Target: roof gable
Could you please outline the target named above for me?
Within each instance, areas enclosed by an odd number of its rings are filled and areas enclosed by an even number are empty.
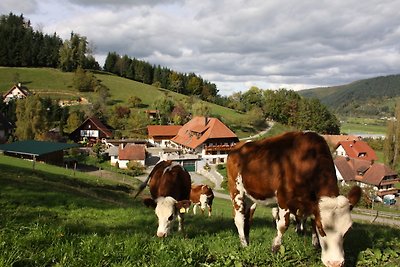
[[[89,117],[91,118],[88,118],[76,129],[70,134],[73,134],[80,130],[89,124],[93,124],[96,128],[98,130],[102,132],[103,132],[106,137],[111,137],[112,135],[112,134],[111,130],[104,125],[98,118],[94,117]]]
[[[132,144],[128,144],[124,147],[119,147],[119,149],[118,158],[121,160],[145,160],[145,145]]]
[[[348,157],[353,158],[361,158],[367,160],[374,160],[374,161],[378,159],[375,152],[366,142],[359,140],[355,140],[351,141],[339,141],[336,147],[337,149],[340,145],[344,149]]]
[[[231,139],[237,141],[238,139],[235,133],[233,132],[224,124],[217,118],[212,118],[197,116],[181,127],[177,135],[171,140],[174,142],[188,147],[194,149],[210,139]]]
[[[373,163],[373,162],[361,159],[337,156],[334,161],[336,167],[339,171],[343,177],[345,181],[354,181],[356,180],[366,184],[369,184],[377,186],[381,183],[384,178],[390,176],[397,176],[397,173],[391,169],[387,166],[381,163]]]
[[[3,94],[3,98],[4,98],[8,95],[13,94],[15,97],[18,94],[23,95],[25,97],[31,94],[27,87],[24,86],[19,83],[12,86],[7,92]]]

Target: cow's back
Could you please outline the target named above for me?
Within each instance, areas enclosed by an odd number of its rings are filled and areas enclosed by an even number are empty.
[[[185,200],[189,200],[190,196],[191,186],[191,179],[189,174],[183,167],[178,164],[167,161],[161,165],[163,166],[158,167],[154,172],[149,183],[150,192],[153,199],[157,199],[159,197],[164,197],[169,196],[173,197],[176,201]]]
[[[317,134],[312,132],[291,132],[276,137],[265,139],[260,141],[243,143],[234,148],[229,154],[227,163],[228,175],[228,181],[230,188],[236,188],[236,178],[239,174],[244,187],[249,195],[259,200],[263,200],[274,197],[277,192],[278,198],[289,200],[309,198],[306,200],[314,202],[322,196],[337,196],[339,193],[335,171],[331,154],[328,146],[325,140]]]

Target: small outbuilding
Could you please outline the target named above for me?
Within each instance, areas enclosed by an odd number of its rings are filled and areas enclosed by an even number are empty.
[[[35,161],[43,162],[51,164],[59,165],[63,164],[64,149],[65,150],[72,148],[79,147],[79,145],[75,144],[62,143],[45,141],[28,140],[26,141],[19,141],[7,144],[0,145],[0,151],[3,151],[4,155],[27,159]]]

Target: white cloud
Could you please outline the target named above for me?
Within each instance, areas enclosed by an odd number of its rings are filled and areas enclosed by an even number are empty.
[[[98,60],[104,62],[105,55],[112,51],[145,60],[183,72],[194,72],[217,85],[222,94],[230,94],[236,91],[244,91],[253,85],[264,89],[283,87],[296,90],[316,86],[337,85],[364,78],[397,73],[400,68],[400,24],[398,20],[399,1],[383,1],[368,0],[361,2],[354,0],[322,1],[318,0],[302,1],[227,0],[223,1],[172,0],[168,1],[124,0],[111,1],[83,0],[58,1],[54,0],[18,1],[3,0],[0,4],[0,11],[7,13],[11,11],[17,14],[22,12],[32,23],[42,25],[44,31],[51,33],[56,32],[65,40],[72,31],[87,37],[96,47],[95,53]]]

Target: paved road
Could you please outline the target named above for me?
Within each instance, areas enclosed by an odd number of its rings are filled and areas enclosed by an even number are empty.
[[[383,224],[394,227],[400,227],[400,220],[393,217],[387,216],[383,213],[378,216],[377,218],[376,214],[371,214],[371,210],[360,209],[356,209],[352,213],[353,219],[358,220],[364,221],[370,223],[379,224]],[[190,173],[193,182],[198,184],[207,183],[208,178],[200,174],[193,172]],[[89,172],[90,174],[104,177],[108,177],[115,176],[115,174],[105,170],[100,170],[102,171],[97,171]],[[227,194],[218,192],[214,190],[215,197],[230,200],[230,196]],[[146,179],[148,174],[151,170],[151,169],[145,174],[140,176],[134,177],[142,181]]]

